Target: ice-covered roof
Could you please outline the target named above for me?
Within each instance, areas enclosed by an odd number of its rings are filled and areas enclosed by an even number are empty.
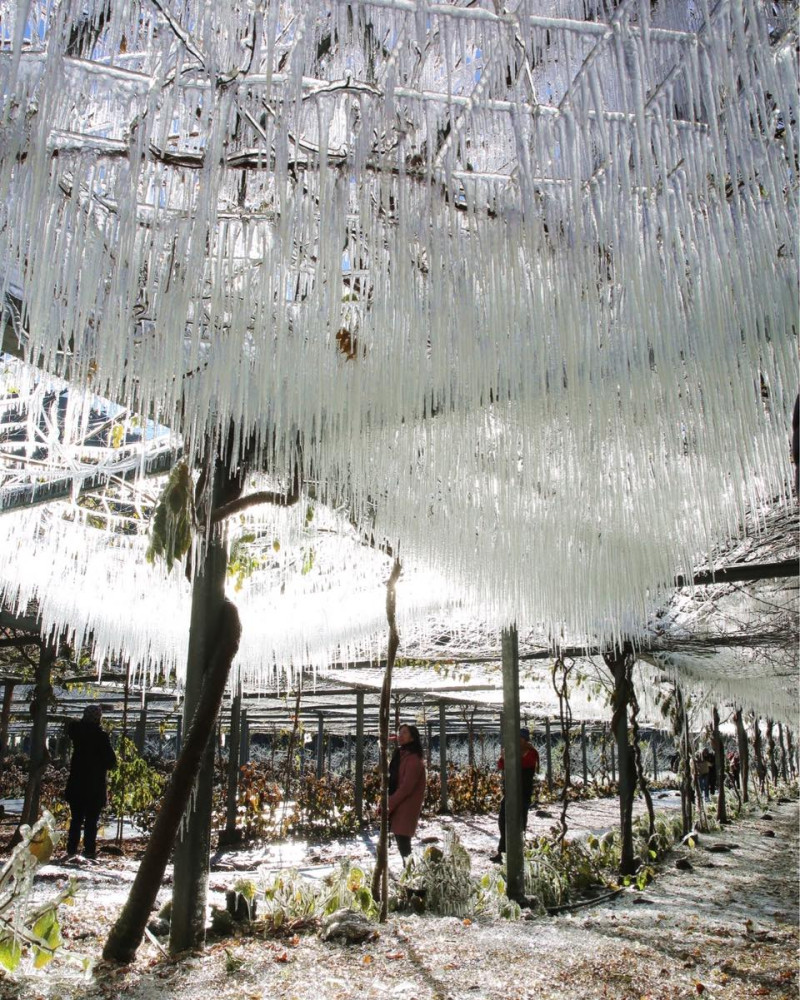
[[[661,2],[424,3],[416,0],[215,5],[66,1],[0,5],[0,276],[11,340],[30,362],[70,381],[86,430],[93,399],[114,400],[111,416],[143,414],[141,426],[169,429],[169,444],[193,460],[232,424],[269,459],[275,476],[292,467],[299,442],[315,499],[351,526],[350,549],[339,541],[322,578],[325,531],[314,542],[302,509],[282,554],[304,577],[302,602],[284,576],[277,590],[252,573],[240,594],[246,668],[263,677],[279,662],[360,655],[381,623],[383,563],[377,555],[364,583],[348,569],[366,534],[401,552],[417,613],[454,607],[491,629],[516,619],[548,636],[601,644],[628,634],[644,642],[655,610],[668,601],[674,581],[739,537],[744,522],[767,506],[791,508],[788,419],[797,389],[796,26],[792,4]],[[125,644],[136,658],[180,662],[188,619],[184,581],[155,579],[135,525],[103,541],[85,513],[65,527],[60,513],[20,510],[1,516],[5,589],[17,603],[38,591],[47,623],[91,628],[102,652]],[[127,486],[95,517],[107,524],[149,506],[145,488]],[[132,461],[145,469],[145,450],[123,428]],[[66,463],[76,482],[88,473],[73,452]],[[273,514],[265,513],[256,533],[270,536]]]

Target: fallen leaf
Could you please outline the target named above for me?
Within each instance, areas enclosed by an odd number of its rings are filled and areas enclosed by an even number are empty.
[[[371,955],[367,954],[365,955],[364,955],[362,960],[363,964],[367,965],[372,963],[373,959]]]
[[[695,988],[697,993],[702,994],[706,989],[705,985],[701,982],[697,981],[695,983]]]
[[[386,958],[392,960],[402,959],[404,956],[404,952],[386,952]]]
[[[288,954],[285,950],[275,955],[274,959],[276,963],[277,962],[284,963],[289,961]]]
[[[464,918],[462,922],[465,927],[471,926],[472,922],[469,918]]]

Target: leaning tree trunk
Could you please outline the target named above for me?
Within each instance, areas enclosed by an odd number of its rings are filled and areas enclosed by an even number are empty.
[[[35,686],[31,707],[32,723],[28,777],[19,824],[12,836],[9,847],[16,846],[22,839],[20,828],[24,825],[33,826],[39,817],[40,807],[41,783],[49,758],[46,744],[48,707],[52,692],[51,681],[51,672],[56,656],[56,644],[41,642],[39,660],[35,673]]]
[[[186,811],[202,760],[212,740],[217,717],[224,693],[231,664],[238,649],[241,631],[238,613],[234,605],[226,600],[215,624],[216,644],[210,656],[195,714],[174,769],[146,849],[125,905],[110,933],[102,953],[105,960],[128,963],[132,960],[144,934],[145,928],[158,893],[180,823]]]
[[[749,743],[743,719],[743,712],[741,708],[737,708],[735,715],[737,742],[737,746],[739,758],[739,780],[743,804],[749,802],[749,792],[748,788],[749,778]]]
[[[401,563],[396,559],[387,583],[386,610],[389,629],[387,660],[382,686],[379,713],[379,762],[381,781],[380,831],[376,854],[376,863],[371,885],[373,897],[380,901],[380,922],[385,922],[388,915],[388,745],[391,702],[391,684],[393,668],[399,643],[399,636],[396,625],[396,584],[401,572]]]
[[[617,748],[618,762],[621,842],[620,875],[625,876],[634,874],[637,868],[633,845],[632,811],[636,782],[634,757],[630,743],[628,728],[628,712],[630,701],[630,689],[628,661],[632,659],[633,652],[629,644],[625,643],[621,649],[616,647],[604,654],[604,660],[613,677],[614,687],[612,698],[613,712],[611,726]]]
[[[232,469],[217,453],[210,463],[210,470],[198,483],[197,515],[201,523],[205,522],[207,535],[202,565],[193,580],[191,616],[184,697],[184,727],[187,731],[196,712],[205,683],[205,677],[218,642],[217,624],[221,619],[225,602],[225,586],[228,559],[227,542],[221,531],[214,527],[214,514],[241,498],[244,468]],[[212,723],[207,746],[203,752],[194,782],[191,809],[187,815],[183,835],[175,846],[173,890],[169,948],[173,954],[202,945],[205,935],[207,890],[210,867],[212,806],[214,775],[215,728]]]
[[[720,721],[718,708],[715,704],[712,711],[713,731],[713,740],[717,785],[717,820],[721,823],[727,823],[728,819],[725,792],[725,760],[723,743],[720,730]]]

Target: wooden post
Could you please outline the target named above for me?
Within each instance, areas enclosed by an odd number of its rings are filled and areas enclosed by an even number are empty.
[[[582,767],[583,788],[586,788],[588,784],[588,760],[586,734],[586,724],[584,720],[581,723],[580,737],[581,741]]]
[[[140,756],[144,753],[145,747],[147,724],[147,699],[146,694],[143,698],[135,733],[135,744]]]
[[[520,737],[519,668],[518,637],[516,627],[512,626],[502,630],[503,713],[502,724],[504,759],[507,888],[507,897],[520,901],[524,899],[521,756]]]
[[[364,764],[364,692],[359,690],[356,694],[356,737],[355,760],[355,808],[358,825],[362,826],[364,821],[363,810]]]
[[[653,780],[654,782],[658,780],[657,748],[655,737],[651,735],[652,768],[653,766]]]
[[[240,767],[250,762],[250,730],[247,709],[243,708],[240,715],[240,748],[239,755]]]
[[[236,685],[235,695],[232,700],[229,738],[228,743],[228,771],[226,813],[226,837],[229,842],[235,837],[238,814],[238,790],[240,763],[240,751],[241,747],[240,730],[242,694],[241,678]]]
[[[549,793],[552,793],[553,787],[552,753],[551,740],[551,730],[549,718],[545,718],[545,741],[546,763],[546,778]]]
[[[41,782],[49,758],[47,751],[47,717],[49,700],[52,693],[51,680],[51,671],[56,658],[57,647],[55,641],[40,644],[39,659],[35,673],[35,684],[31,710],[33,721],[30,742],[29,772],[20,819],[20,823],[12,837],[11,846],[15,845],[21,838],[19,831],[21,825],[33,825],[39,817],[41,788]]]
[[[11,707],[13,699],[13,695],[16,682],[11,680],[5,680],[4,687],[2,710],[0,713],[0,755],[5,754],[8,749],[8,732]]]
[[[439,701],[439,744],[441,789],[440,804],[440,813],[445,814],[449,813],[448,802],[447,757],[446,712],[446,706],[444,701]]]
[[[317,743],[316,766],[316,774],[317,780],[321,780],[324,773],[324,717],[322,712],[318,712]]]
[[[430,770],[432,761],[432,747],[433,727],[433,723],[430,719],[426,724],[427,735],[426,758],[427,769]]]
[[[610,745],[610,753],[611,775],[612,782],[616,781],[616,768],[615,749],[615,745],[612,738]]]

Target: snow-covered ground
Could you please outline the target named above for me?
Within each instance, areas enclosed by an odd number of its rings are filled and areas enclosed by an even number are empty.
[[[656,880],[644,893],[626,892],[612,901],[570,914],[509,923],[409,915],[391,917],[375,942],[349,947],[324,943],[310,934],[280,940],[230,939],[176,962],[166,958],[152,942],[145,940],[133,965],[121,970],[100,964],[83,980],[62,961],[48,971],[15,981],[0,980],[0,1000],[76,999],[116,996],[139,1000],[226,1000],[352,1000],[468,1000],[601,1000],[674,1000],[701,995],[728,1000],[768,997],[796,1000],[798,993],[798,802],[770,803],[766,819],[761,809],[719,833],[701,837],[695,849],[682,848],[661,865]],[[50,864],[41,871],[42,888],[59,885],[71,873],[80,883],[75,906],[65,911],[64,928],[69,947],[98,959],[105,936],[125,897],[136,868],[135,859],[122,857],[70,868]],[[221,904],[224,891],[243,875],[257,882],[278,867],[298,867],[310,877],[319,877],[345,857],[368,862],[374,848],[374,837],[311,845],[301,842],[220,853],[212,859],[211,902]],[[497,832],[494,817],[444,818],[422,823],[417,840],[442,839],[445,827],[453,827],[470,853],[476,875],[489,868]],[[600,831],[617,825],[617,801],[596,800],[571,804],[568,819],[572,832]],[[544,832],[556,821],[556,807],[547,807],[552,816],[531,816],[529,831]],[[675,807],[675,796],[655,801],[657,808]],[[689,858],[692,870],[677,870],[677,857]],[[715,843],[732,847],[725,854],[707,851]],[[169,899],[169,871],[158,902]],[[399,858],[393,849],[392,864],[399,870]]]

